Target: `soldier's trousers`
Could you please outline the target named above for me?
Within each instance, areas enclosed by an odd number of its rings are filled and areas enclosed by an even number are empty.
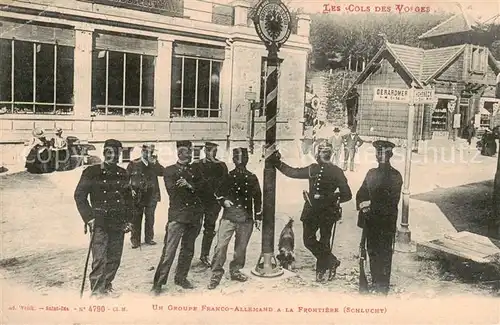
[[[394,233],[388,232],[383,232],[379,230],[368,230],[367,237],[367,250],[369,258],[370,267],[370,271],[372,278],[373,289],[378,293],[387,295],[390,285],[390,278],[391,272],[393,251]]]
[[[221,208],[217,201],[204,205],[204,222],[203,227],[204,227],[202,243],[201,250],[201,256],[207,256],[209,255],[212,243],[215,236],[215,232],[216,224]]]
[[[305,247],[317,258],[316,267],[316,271],[327,271],[337,261],[337,257],[331,252],[330,241],[334,222],[330,220],[319,221],[315,220],[303,220],[303,240]],[[316,236],[318,229],[320,232],[320,238],[318,241]]]
[[[111,284],[114,279],[120,264],[123,250],[124,240],[124,234],[122,231],[108,230],[103,229],[102,227],[96,226],[94,230],[95,232],[92,247],[92,255],[93,259],[92,264],[92,271],[90,272],[89,277],[91,288],[93,294],[100,294],[104,293],[111,288]]]
[[[222,219],[220,223],[216,248],[212,263],[212,275],[220,280],[224,273],[224,265],[226,261],[228,248],[231,239],[234,233],[235,235],[235,239],[233,260],[230,263],[229,267],[231,275],[238,272],[244,267],[246,259],[246,251],[253,229],[253,220],[249,220],[244,223],[235,223],[225,219]]]
[[[166,228],[166,232],[164,240],[164,245],[161,258],[154,277],[154,286],[158,287],[166,284],[170,270],[174,260],[179,244],[180,242],[181,245],[175,277],[175,281],[177,282],[185,280],[189,271],[194,252],[195,241],[200,231],[201,226],[201,222],[196,224],[188,223],[180,223],[176,221],[167,222]]]
[[[133,226],[131,234],[131,240],[132,244],[141,244],[142,221],[144,215],[145,237],[145,243],[152,241],[154,237],[154,232],[155,212],[157,204],[156,201],[152,201],[147,204],[135,207],[133,223]]]
[[[356,151],[355,149],[344,149],[344,162],[343,169],[346,170],[349,162],[349,167],[350,171],[354,171],[354,162]]]

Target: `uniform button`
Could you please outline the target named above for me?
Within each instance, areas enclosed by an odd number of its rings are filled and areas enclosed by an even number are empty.
[[[316,188],[319,192],[320,188],[319,187]]]
[[[186,203],[186,207],[187,206],[190,204]]]
[[[121,201],[117,200],[115,201],[118,203]]]
[[[246,185],[248,185],[247,181],[245,184]]]
[[[238,191],[239,190],[242,188],[238,187]]]
[[[102,181],[105,183],[106,183],[106,180]]]
[[[108,192],[104,190],[103,193],[107,193]]]
[[[115,193],[119,193],[119,191],[115,191]]]
[[[104,203],[107,203],[106,199],[105,201],[104,199]]]
[[[247,199],[249,198],[245,198],[245,201],[249,200]]]
[[[236,175],[233,175],[234,178],[236,178]]]

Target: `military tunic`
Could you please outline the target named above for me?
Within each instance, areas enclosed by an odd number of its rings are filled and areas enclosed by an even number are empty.
[[[164,176],[164,181],[169,197],[168,219],[164,241],[164,246],[161,258],[154,277],[154,288],[158,288],[166,284],[169,272],[174,260],[179,244],[181,245],[175,277],[175,282],[180,283],[185,280],[189,271],[194,252],[194,247],[196,238],[200,232],[203,213],[203,206],[200,198],[204,184],[204,180],[200,171],[196,166],[177,163],[176,164],[165,167]],[[176,182],[183,178],[194,188],[176,186]]]
[[[163,175],[163,166],[158,163],[145,163],[140,157],[130,162],[127,167],[127,171],[130,176],[131,187],[136,192],[136,196],[134,200],[134,214],[133,227],[131,237],[132,245],[139,245],[141,241],[141,232],[143,215],[145,218],[145,242],[148,243],[152,241],[154,237],[154,229],[155,211],[157,204],[161,199],[158,177]]]
[[[320,271],[325,271],[337,262],[337,258],[331,252],[330,243],[330,239],[334,223],[341,217],[339,211],[338,203],[343,203],[348,201],[353,197],[346,178],[342,170],[338,167],[331,163],[314,163],[307,167],[299,168],[293,168],[282,162],[276,167],[285,175],[292,178],[309,180],[309,192],[301,216],[301,220],[303,223],[303,240],[305,245],[317,259],[316,269]],[[320,229],[320,240],[316,240],[316,232]],[[338,189],[339,193],[335,193]]]
[[[262,193],[257,176],[249,171],[245,168],[234,168],[225,178],[217,194],[221,205],[227,200],[231,201],[234,205],[230,208],[225,207],[219,229],[217,244],[212,264],[213,279],[219,282],[224,273],[223,267],[226,260],[228,246],[233,234],[235,234],[235,243],[233,259],[230,263],[229,268],[232,275],[236,274],[244,267],[246,259],[246,251],[253,229],[254,215],[256,220],[262,220]]]
[[[83,172],[74,194],[74,198],[79,212],[85,224],[94,218],[95,233],[92,248],[92,270],[89,276],[93,293],[104,293],[109,289],[119,267],[123,250],[124,230],[127,223],[132,221],[132,197],[129,185],[129,179],[126,170],[116,165],[103,163],[87,167]]]
[[[397,226],[398,206],[401,195],[401,190],[403,182],[401,174],[391,166],[387,164],[369,170],[360,189],[357,193],[356,198],[357,209],[361,210],[360,203],[370,201],[370,210],[365,221],[367,240],[367,249],[369,257],[373,286],[376,291],[386,294],[389,290],[394,238]]]
[[[227,165],[223,162],[217,159],[211,160],[205,158],[194,162],[192,165],[199,169],[203,176],[205,185],[204,189],[200,196],[203,204],[203,226],[204,228],[201,251],[201,257],[209,255],[210,250],[215,233],[216,222],[220,213],[221,207],[215,196],[215,191],[220,187],[222,182],[228,173]]]

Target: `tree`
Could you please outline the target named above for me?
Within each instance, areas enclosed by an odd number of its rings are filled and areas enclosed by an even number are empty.
[[[427,43],[419,40],[418,36],[445,20],[450,14],[438,12],[424,15],[418,13],[410,14],[381,13],[377,14],[369,13],[363,14],[340,14],[336,15],[320,14],[312,15],[310,39],[313,48],[312,53],[312,60],[315,68],[320,70],[346,66],[349,56],[368,60],[372,58],[381,45],[382,38],[378,35],[385,34],[389,42],[412,46],[431,47]]]

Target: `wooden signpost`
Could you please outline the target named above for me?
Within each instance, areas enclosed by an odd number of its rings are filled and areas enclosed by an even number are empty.
[[[374,102],[407,103],[409,108],[408,113],[407,139],[406,148],[404,180],[402,194],[403,194],[401,226],[398,230],[397,238],[400,243],[405,244],[409,244],[411,241],[411,232],[409,228],[409,210],[410,188],[410,182],[411,162],[413,137],[415,114],[415,104],[431,104],[436,102],[435,93],[433,89],[415,89],[413,84],[410,89],[390,88],[375,88],[374,93]]]

